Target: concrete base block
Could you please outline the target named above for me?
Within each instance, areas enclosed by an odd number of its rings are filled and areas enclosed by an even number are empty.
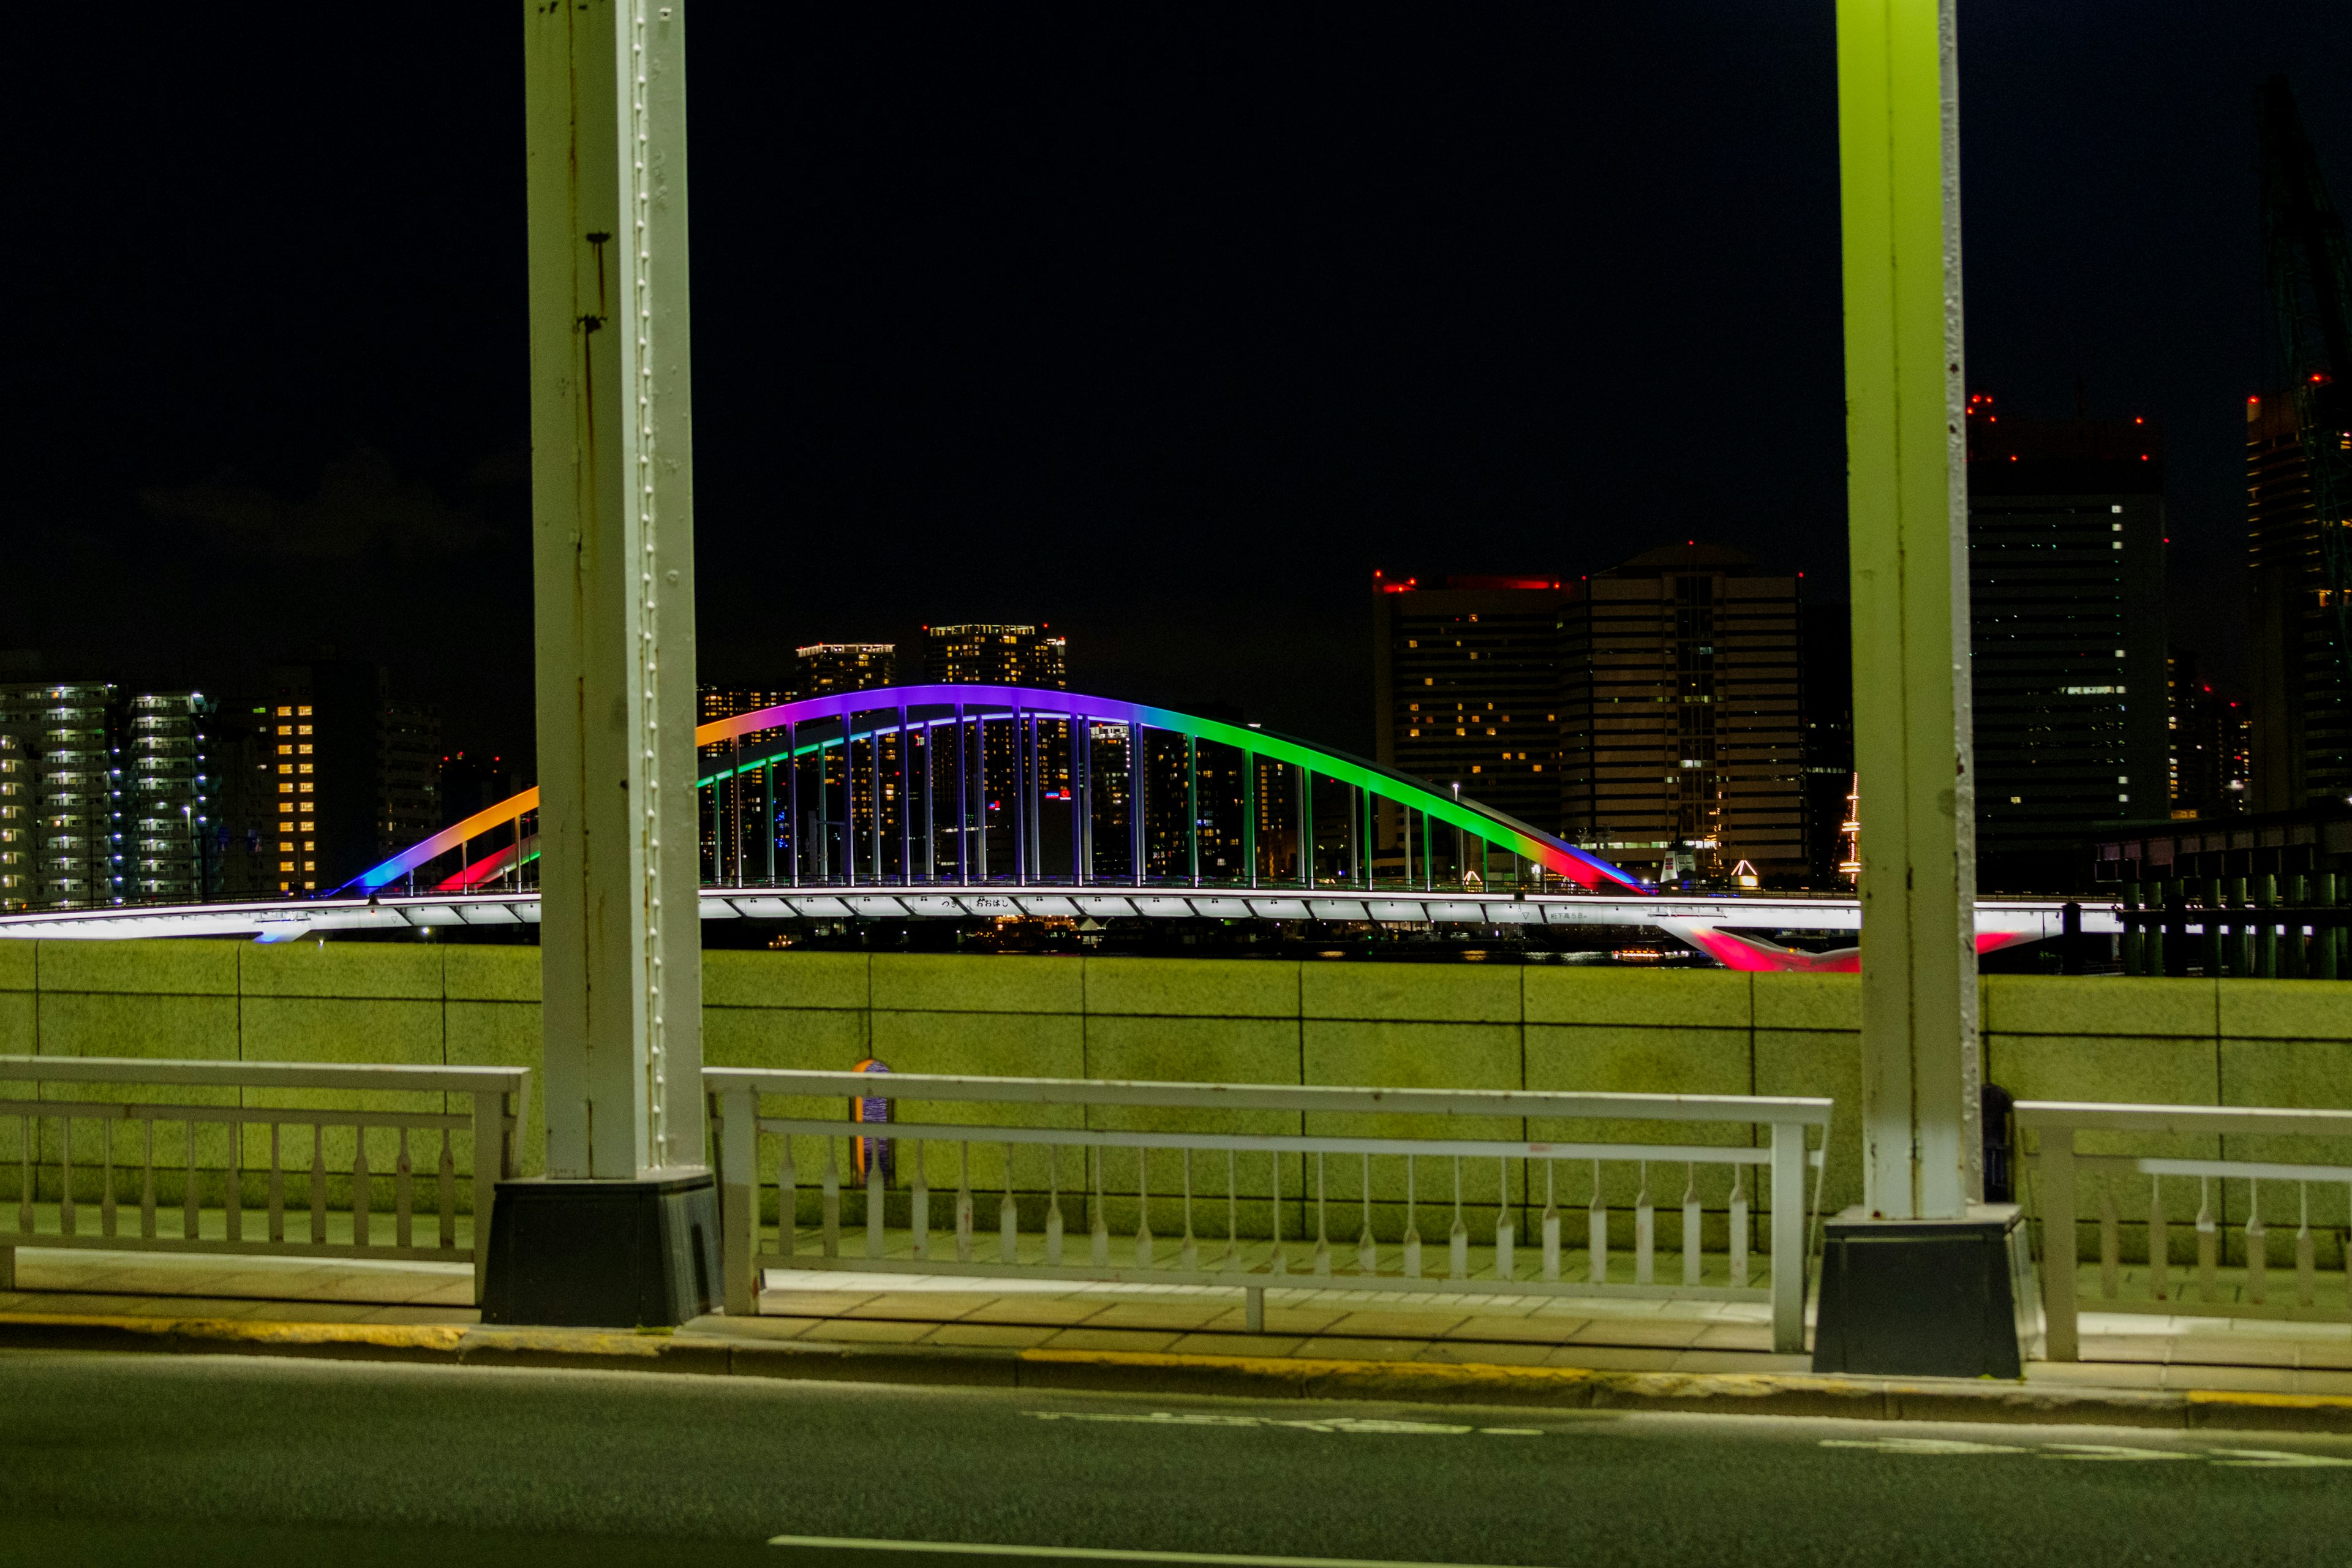
[[[616,1328],[677,1325],[716,1309],[722,1290],[717,1189],[711,1172],[697,1170],[635,1181],[522,1179],[498,1183],[482,1311],[484,1323]]]
[[[2024,1279],[2016,1278],[2025,1234],[2016,1205],[1973,1205],[1966,1218],[1949,1220],[1884,1220],[1852,1208],[1827,1222],[1812,1365],[1815,1372],[1869,1375],[2019,1378],[2022,1373],[2023,1320],[2034,1299],[2029,1263]]]

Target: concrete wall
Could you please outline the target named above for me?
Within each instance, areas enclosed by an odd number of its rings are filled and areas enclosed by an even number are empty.
[[[1853,977],[1478,964],[715,952],[705,954],[705,1053],[711,1064],[842,1068],[872,1053],[899,1070],[1295,1083],[1827,1095],[1837,1100],[1825,1203],[1832,1208],[1858,1198],[1858,985]],[[539,955],[529,948],[356,943],[0,942],[0,1053],[536,1065]],[[1987,1073],[2020,1098],[2352,1107],[2352,983],[1997,976],[1983,983]],[[1549,1125],[1464,1128],[1509,1137],[1748,1138],[1747,1130]],[[2352,1151],[2233,1140],[2229,1152],[2245,1157],[2347,1161]],[[2346,1194],[2315,1193],[2315,1219],[2342,1226]],[[541,1160],[542,1100],[535,1082],[528,1165]],[[1470,1172],[1468,1197],[1492,1205],[1497,1174]],[[1608,1201],[1631,1203],[1634,1172],[1609,1173]],[[1375,1168],[1373,1196],[1386,1214],[1402,1185]],[[975,1179],[996,1180],[996,1146],[975,1146]],[[1333,1202],[1359,1199],[1358,1176],[1333,1171]],[[1679,1202],[1676,1171],[1653,1179],[1662,1207]],[[1310,1132],[1360,1131],[1348,1119],[1310,1119]],[[15,1162],[14,1131],[0,1129],[0,1170]],[[934,1150],[933,1180],[953,1182],[945,1150]],[[1146,1126],[1142,1112],[1117,1112],[1098,1124]],[[1296,1130],[1299,1118],[1265,1115],[1264,1131]],[[2180,1152],[2218,1152],[2215,1141],[2182,1141]],[[1043,1186],[1042,1168],[1015,1170],[1019,1184]],[[1560,1193],[1563,1205],[1590,1195],[1582,1182]]]

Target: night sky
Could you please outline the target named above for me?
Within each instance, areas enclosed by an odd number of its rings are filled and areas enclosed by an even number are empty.
[[[1844,534],[1832,0],[1682,5],[825,8],[698,3],[688,9],[700,656],[705,679],[781,682],[798,641],[913,638],[923,621],[1042,618],[1070,636],[1075,685],[1178,706],[1219,701],[1279,728],[1369,751],[1370,571],[1589,573],[1666,539],[1709,537],[1805,573],[1814,598],[1843,597]],[[383,659],[444,710],[452,746],[527,754],[530,693],[520,6],[40,7],[16,19],[18,318],[8,335],[12,493],[0,512],[0,644],[44,649],[47,673],[236,688],[266,660],[319,650]],[[2352,202],[2352,8],[2332,4],[1963,0],[1961,57],[1970,384],[2023,414],[2147,415],[2169,439],[2176,639],[2240,668],[2242,400],[2266,379],[2256,222],[2254,87],[2288,71],[2339,202]]]

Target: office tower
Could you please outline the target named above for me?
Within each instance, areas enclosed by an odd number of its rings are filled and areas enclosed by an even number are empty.
[[[2347,676],[2342,619],[2328,590],[2320,527],[2294,395],[2282,393],[2247,401],[2247,441],[2251,713],[2254,748],[2252,784],[2257,810],[2273,813],[2352,798],[2352,714],[2347,714]]]
[[[385,694],[378,708],[378,754],[380,773],[376,848],[379,856],[393,853],[436,831],[445,824],[438,796],[440,728],[437,707]]]
[[[209,757],[216,778],[212,852],[218,877],[216,896],[236,900],[267,898],[278,895],[277,811],[275,740],[266,704],[225,704],[210,718]]]
[[[701,795],[699,837],[705,881],[731,879],[737,853],[730,848],[721,868],[719,845],[744,842],[746,854],[760,854],[755,835],[761,805],[745,786],[731,779]],[[802,693],[784,689],[705,685],[698,691],[699,722],[706,724],[786,703]],[[709,777],[727,767],[744,748],[783,738],[781,728],[749,732],[728,742],[698,747],[700,776]],[[798,650],[800,667],[808,668],[812,656],[856,646],[883,647],[887,671],[888,645],[819,645]],[[764,869],[766,857],[761,853],[758,864]]]
[[[215,825],[218,780],[210,748],[211,721],[216,704],[199,691],[139,693],[129,699],[123,737],[122,804],[127,895],[140,901],[189,902],[212,897],[222,889],[221,859]]]
[[[1039,689],[1066,689],[1068,684],[1066,638],[1051,635],[1045,625],[968,624],[923,627],[923,662],[926,680],[932,683],[1013,685]]]
[[[1760,571],[1752,558],[1734,549],[1694,542],[1654,549],[1593,577],[1562,615],[1560,730],[1563,836],[1630,869],[1667,881],[1686,871],[1701,881],[1729,881],[1744,860],[1761,883],[1789,885],[1809,876],[1797,577]]]
[[[2244,705],[2216,691],[2201,675],[2194,651],[2174,647],[2168,655],[2168,736],[2171,765],[2170,816],[2178,819],[2243,815],[2251,808],[2247,795],[2247,738],[2250,723]]]
[[[818,643],[797,647],[790,699],[797,700],[894,685],[897,678],[895,643]]]
[[[1853,860],[1853,752],[1851,606],[1844,603],[1802,606],[1802,707],[1807,873],[1811,888],[1825,889],[1850,886],[1853,878],[1845,868]]]
[[[266,842],[274,849],[275,892],[288,896],[331,891],[395,850],[437,829],[438,721],[431,706],[394,698],[384,670],[361,661],[319,660],[277,667],[268,677],[268,698],[255,711],[268,736],[266,761],[275,805]]]
[[[31,877],[28,903],[35,907],[87,907],[121,901],[127,882],[118,835],[121,793],[118,689],[106,682],[68,681],[0,686],[0,731],[15,738],[32,774]]]
[[[1546,832],[1558,832],[1561,815],[1560,618],[1580,595],[1580,585],[1547,577],[1449,576],[1424,586],[1415,579],[1375,575],[1372,605],[1377,760],[1387,767],[1462,793]],[[1382,847],[1396,848],[1403,819],[1393,806],[1383,804],[1378,831]]]
[[[2157,431],[2141,420],[2032,421],[1996,415],[1990,398],[1971,397],[1968,420],[1972,674],[1979,886],[1983,892],[2074,891],[2089,877],[2088,846],[2106,824],[2169,811],[2161,447]]]
[[[27,751],[15,734],[0,729],[0,910],[27,909],[36,896],[33,769]]]

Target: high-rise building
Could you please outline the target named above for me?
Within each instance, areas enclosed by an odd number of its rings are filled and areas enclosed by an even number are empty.
[[[1728,880],[1743,860],[1762,882],[1801,882],[1809,876],[1797,577],[1760,571],[1753,558],[1728,547],[1694,542],[1650,551],[1592,578],[1563,615],[1560,768],[1563,835],[1619,865],[1668,880],[1685,865],[1702,880]]]
[[[1979,887],[1988,892],[2073,890],[2087,883],[2089,845],[2108,824],[2167,813],[2170,798],[2165,630],[2163,464],[2158,433],[2142,420],[2032,421],[1997,415],[1990,397],[1971,397],[1968,422],[1972,675]]]
[[[14,736],[32,771],[31,904],[35,907],[88,907],[121,901],[128,883],[119,838],[121,793],[119,689],[107,682],[68,681],[0,686],[0,731]]]
[[[893,685],[897,679],[895,643],[818,643],[797,647],[790,700],[798,700]]]
[[[1378,760],[1584,846],[1640,874],[1671,877],[1679,864],[1707,879],[1729,879],[1743,859],[1760,879],[1802,880],[1807,864],[1795,577],[1759,574],[1750,557],[1718,546],[1690,544],[1650,552],[1585,582],[1542,577],[1449,577],[1426,587],[1414,578],[1375,577],[1374,615]],[[1391,808],[1381,819],[1381,844],[1393,853],[1402,820]]]
[[[123,732],[123,837],[128,897],[142,901],[188,902],[212,897],[222,889],[222,868],[215,822],[219,782],[211,752],[211,721],[216,704],[199,691],[139,693],[129,700]]]
[[[1844,868],[1853,861],[1853,710],[1851,608],[1845,602],[1802,606],[1802,668],[1803,763],[1809,885],[1823,889],[1850,883],[1853,877]]]
[[[2195,651],[2176,647],[2168,655],[2168,734],[2170,760],[2170,816],[2182,819],[2244,815],[2249,809],[2247,770],[2250,721],[2244,705],[2218,692],[2201,675]]]
[[[1562,809],[1560,706],[1562,617],[1581,595],[1581,585],[1548,577],[1449,576],[1424,587],[1415,579],[1375,575],[1372,608],[1377,761],[1439,785],[1459,785],[1465,795],[1547,832],[1559,831]],[[1396,846],[1402,818],[1393,806],[1384,805],[1378,833],[1382,846]]]
[[[1045,625],[968,624],[924,627],[923,659],[926,681],[935,683],[1013,685],[1038,689],[1063,689],[1067,688],[1066,638],[1052,635]]]
[[[26,909],[33,903],[37,889],[34,842],[35,790],[31,757],[16,734],[0,729],[0,910]]]
[[[2352,706],[2339,613],[2327,585],[2320,524],[2294,395],[2283,393],[2247,401],[2247,442],[2251,711],[2254,748],[2252,784],[2257,811],[2274,812],[2343,802],[2352,795]]]
[[[268,679],[268,695],[255,715],[267,735],[264,763],[275,798],[266,843],[274,853],[264,862],[276,875],[270,891],[291,897],[333,889],[392,852],[437,829],[438,719],[431,706],[394,698],[383,668],[360,661],[321,660],[277,667]]]

